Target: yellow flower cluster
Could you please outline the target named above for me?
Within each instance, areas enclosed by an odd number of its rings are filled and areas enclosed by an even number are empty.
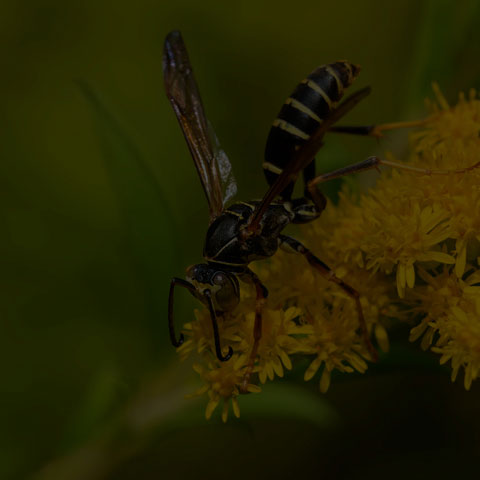
[[[337,206],[329,205],[320,219],[302,227],[302,241],[320,258],[333,268],[336,274],[358,291],[367,326],[383,351],[389,350],[386,329],[394,320],[414,322],[410,337],[412,341],[422,337],[421,346],[441,355],[440,363],[451,361],[453,381],[461,368],[465,371],[464,383],[467,390],[480,371],[480,168],[463,173],[437,174],[421,174],[403,170],[383,171],[375,187],[359,197],[344,190]],[[361,334],[354,301],[335,284],[324,280],[301,256],[280,251],[271,259],[251,266],[269,289],[270,295],[262,313],[263,327],[253,376],[260,384],[281,376],[292,367],[292,355],[311,358],[303,378],[310,380],[321,370],[319,383],[322,393],[328,389],[332,370],[365,373],[370,355]],[[218,324],[223,346],[230,345],[235,353],[228,362],[219,362],[216,358],[208,310],[196,311],[196,319],[183,327],[186,341],[178,350],[183,359],[195,351],[204,362],[194,366],[206,384],[196,393],[209,395],[206,413],[208,419],[220,401],[224,402],[222,418],[226,422],[231,399],[234,415],[239,416],[238,396],[253,342],[253,326],[255,314],[255,292],[247,286],[242,291],[242,301],[235,311],[226,315]],[[461,94],[457,105],[451,108],[435,86],[437,101],[429,106],[433,114],[421,130],[413,134],[409,164],[425,169],[451,171],[470,167],[480,160],[480,102],[472,90],[467,99]],[[248,385],[248,392],[259,392],[259,387],[252,383]]]

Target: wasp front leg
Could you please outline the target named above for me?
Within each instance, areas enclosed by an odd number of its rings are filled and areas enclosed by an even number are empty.
[[[242,280],[244,280],[255,285],[256,290],[255,313],[255,318],[253,334],[253,344],[240,390],[243,393],[248,393],[248,386],[250,382],[250,378],[253,372],[254,366],[258,351],[259,344],[262,334],[262,310],[269,292],[254,272],[247,268],[242,276]]]
[[[353,299],[355,303],[359,321],[359,326],[366,346],[374,362],[378,360],[378,354],[371,342],[360,301],[358,292],[352,287],[335,275],[331,268],[319,259],[308,249],[296,239],[281,234],[279,238],[281,248],[288,252],[293,253],[298,253],[304,256],[310,265],[327,280],[336,284],[351,298]]]

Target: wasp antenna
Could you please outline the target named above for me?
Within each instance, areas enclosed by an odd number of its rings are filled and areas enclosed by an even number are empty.
[[[221,347],[220,342],[217,319],[213,305],[210,289],[209,291],[208,289],[204,291],[204,296],[206,297],[211,317],[214,336],[215,349],[218,360],[223,362],[227,361],[231,358],[233,354],[233,350],[231,346],[227,347],[229,348],[227,355],[223,356]]]
[[[169,294],[168,311],[168,323],[171,342],[173,346],[178,347],[184,343],[184,336],[181,332],[178,341],[176,338],[174,324],[173,312],[174,308],[174,290],[175,286],[181,286],[185,288],[195,297],[195,287],[189,282],[179,278],[173,278],[171,282]]]

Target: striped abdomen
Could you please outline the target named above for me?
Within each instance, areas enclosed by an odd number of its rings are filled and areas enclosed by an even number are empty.
[[[359,67],[345,61],[341,61],[319,67],[300,83],[285,102],[273,123],[266,142],[264,169],[267,182],[271,185],[289,162],[298,148],[309,140],[311,136],[343,96],[344,89],[351,85],[359,72]],[[282,193],[282,197],[287,199],[291,196],[293,189],[293,182]]]

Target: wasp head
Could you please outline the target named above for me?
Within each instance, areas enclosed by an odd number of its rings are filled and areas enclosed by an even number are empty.
[[[203,303],[207,304],[207,295],[211,297],[213,304],[215,310],[223,312],[232,310],[238,305],[240,298],[238,281],[235,275],[225,271],[219,270],[218,267],[208,264],[197,264],[187,268],[186,279],[195,286],[197,292],[197,296]]]

